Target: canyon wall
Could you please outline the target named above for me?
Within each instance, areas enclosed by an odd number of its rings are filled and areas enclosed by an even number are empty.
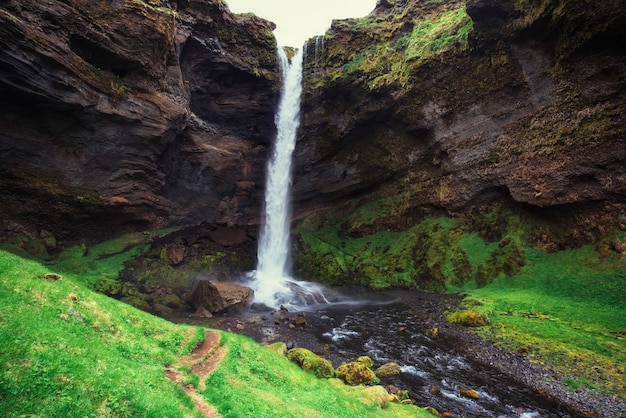
[[[365,18],[335,22],[323,41],[309,44],[302,131],[296,157],[295,212],[303,215],[313,208],[325,208],[345,199],[364,195],[395,196],[408,209],[426,206],[440,208],[450,213],[463,212],[483,202],[508,200],[534,208],[570,208],[591,213],[621,207],[626,193],[626,62],[625,55],[626,15],[618,2],[536,1],[382,1],[373,14]]]
[[[263,194],[265,161],[274,131],[274,111],[279,91],[273,24],[252,15],[232,15],[222,0],[121,0],[99,1],[83,0],[33,1],[4,1],[0,6],[0,190],[1,238],[20,237],[25,240],[43,238],[68,242],[101,240],[125,232],[204,222],[226,228],[258,223]]]
[[[379,288],[395,286],[442,292],[486,285],[497,278],[516,277],[535,253],[548,254],[592,244],[596,258],[623,260],[626,225],[626,53],[626,14],[619,2],[545,1],[507,0],[492,1],[380,0],[374,12],[365,18],[336,21],[325,36],[308,42],[301,132],[295,156],[294,213],[299,220],[294,231],[294,269],[297,277],[341,285],[351,284]]]
[[[521,244],[549,252],[594,242],[614,228],[626,229],[626,142],[626,13],[618,1],[438,0],[381,0],[368,17],[335,21],[328,32],[306,44],[302,122],[294,157],[293,214],[301,229],[296,232],[296,269],[306,278],[326,280],[323,269],[349,257],[358,265],[348,274],[340,267],[330,274],[335,279],[385,276],[370,258],[383,257],[390,271],[402,271],[410,287],[434,279],[433,289],[444,290],[445,272],[428,256],[452,249],[441,231],[453,231],[424,221],[434,215],[458,220],[489,242],[498,242],[516,271],[523,262]],[[280,91],[272,24],[252,15],[233,15],[221,0],[11,1],[0,5],[0,237],[32,253],[56,252],[57,242],[97,241],[124,233],[170,226],[190,226],[152,246],[148,271],[194,264],[187,257],[218,254],[225,277],[252,266],[263,201],[265,163],[275,133],[274,114]],[[381,233],[413,230],[423,231],[411,238],[398,258],[384,256],[397,241],[352,252],[348,242]],[[510,217],[498,208],[514,211],[527,229],[523,238],[506,238]],[[469,270],[466,251],[459,247],[457,271]],[[316,233],[332,223],[335,242]],[[226,266],[224,247],[229,247],[238,266]],[[330,247],[320,250],[301,233]],[[408,270],[417,269],[429,265],[422,275]],[[608,245],[618,251],[622,243]]]

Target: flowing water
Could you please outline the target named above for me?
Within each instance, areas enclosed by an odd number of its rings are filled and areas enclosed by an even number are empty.
[[[257,269],[249,275],[252,280],[250,284],[255,293],[255,302],[271,307],[286,306],[303,306],[326,301],[323,290],[315,284],[296,280],[289,274],[289,246],[290,215],[289,194],[291,179],[291,162],[300,120],[300,105],[302,85],[303,49],[298,49],[290,61],[284,48],[278,47],[278,55],[283,83],[280,102],[276,118],[277,135],[272,156],[268,164],[265,198],[265,220],[260,237]]]
[[[418,405],[434,407],[441,412],[449,412],[458,417],[559,417],[568,416],[559,406],[540,396],[536,392],[505,376],[497,371],[466,356],[460,348],[464,343],[449,336],[433,335],[424,326],[424,318],[400,303],[363,305],[359,307],[335,305],[322,308],[308,318],[315,337],[326,349],[325,356],[332,360],[335,365],[361,355],[370,355],[376,367],[389,362],[397,362],[403,372],[399,375],[381,379],[381,384],[392,384],[399,388],[409,390],[410,397],[416,400]],[[460,388],[470,389],[478,395],[478,400],[460,395]]]
[[[473,343],[466,342],[463,335],[447,332],[432,333],[433,304],[428,299],[439,298],[432,294],[426,299],[418,298],[409,304],[381,294],[368,292],[347,301],[309,306],[305,312],[301,311],[254,309],[232,316],[212,319],[210,326],[230,330],[249,336],[261,343],[284,341],[289,345],[305,347],[319,353],[332,362],[335,367],[363,355],[371,357],[375,368],[389,362],[397,362],[403,372],[399,375],[381,378],[381,386],[393,385],[402,390],[408,390],[409,396],[421,407],[431,406],[442,412],[449,412],[455,417],[479,418],[561,418],[574,416],[560,404],[518,381],[505,375],[487,361],[479,361],[468,353],[474,351]],[[478,395],[478,400],[461,396],[460,388],[470,389]]]
[[[304,51],[300,50],[289,60],[284,49],[279,47],[278,54],[283,82],[281,98],[276,118],[277,135],[272,156],[268,164],[265,203],[265,220],[260,237],[257,269],[249,274],[249,286],[254,289],[256,309],[283,308],[276,313],[291,310],[308,310],[306,330],[283,329],[285,322],[265,316],[261,323],[255,323],[253,336],[259,340],[283,339],[298,336],[310,346],[324,347],[325,355],[336,364],[361,355],[369,355],[377,365],[393,361],[401,366],[402,374],[388,379],[385,383],[409,390],[410,396],[423,406],[429,405],[461,417],[559,417],[566,416],[557,405],[552,404],[521,384],[504,376],[495,369],[472,360],[455,348],[461,342],[446,338],[436,338],[419,327],[424,319],[401,304],[386,302],[358,302],[346,303],[345,299],[315,284],[296,280],[290,275],[289,242],[290,217],[289,194],[291,179],[291,161],[299,125],[302,72]],[[474,399],[460,396],[460,387],[472,389],[480,398]],[[315,42],[316,53],[324,47],[322,37]],[[244,322],[237,318],[236,329]]]

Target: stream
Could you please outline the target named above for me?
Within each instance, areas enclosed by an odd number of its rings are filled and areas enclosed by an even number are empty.
[[[336,366],[362,355],[371,357],[376,368],[387,362],[397,362],[403,371],[400,375],[381,378],[382,386],[392,385],[402,390],[406,390],[419,407],[432,406],[440,412],[449,412],[455,417],[569,417],[573,415],[559,403],[501,372],[487,361],[480,361],[472,355],[473,343],[465,340],[463,334],[468,335],[467,331],[451,332],[441,312],[446,296],[412,293],[414,297],[408,302],[394,297],[403,292],[389,293],[365,293],[351,302],[316,305],[303,311],[269,310],[257,307],[237,313],[211,318],[205,325],[247,335],[262,343],[284,341],[291,347],[304,347],[321,354]],[[478,400],[460,396],[459,388],[470,389],[479,395]]]

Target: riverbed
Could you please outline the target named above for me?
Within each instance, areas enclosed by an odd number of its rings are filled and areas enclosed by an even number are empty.
[[[448,412],[457,417],[524,417],[619,417],[626,408],[624,401],[587,390],[567,391],[550,371],[529,361],[520,353],[507,353],[482,340],[466,328],[446,321],[445,310],[459,303],[461,297],[402,290],[373,293],[356,289],[350,289],[351,300],[341,300],[332,304],[321,304],[302,309],[283,309],[273,310],[258,306],[200,321],[202,325],[247,335],[261,343],[284,341],[291,347],[305,347],[329,359],[336,366],[362,355],[370,356],[377,367],[388,362],[397,362],[403,371],[400,375],[381,379],[380,384],[408,391],[411,398],[421,407],[431,406],[442,412]],[[477,399],[461,395],[460,389],[469,389],[477,395]]]

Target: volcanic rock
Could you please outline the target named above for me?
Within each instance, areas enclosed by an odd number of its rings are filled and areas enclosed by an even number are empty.
[[[167,1],[163,0],[96,2],[89,0],[60,1],[10,0],[0,4],[0,152],[0,203],[3,224],[16,220],[31,230],[44,228],[63,242],[82,239],[101,240],[126,231],[159,228],[169,224],[209,222],[224,225],[244,225],[256,222],[261,204],[266,148],[274,134],[274,108],[278,98],[278,75],[273,24],[252,15],[233,15],[221,0]]]
[[[208,280],[200,280],[195,285],[188,295],[187,300],[196,310],[200,311],[207,310],[212,313],[218,313],[223,312],[235,307],[250,304],[254,292],[248,287],[235,284]]]

